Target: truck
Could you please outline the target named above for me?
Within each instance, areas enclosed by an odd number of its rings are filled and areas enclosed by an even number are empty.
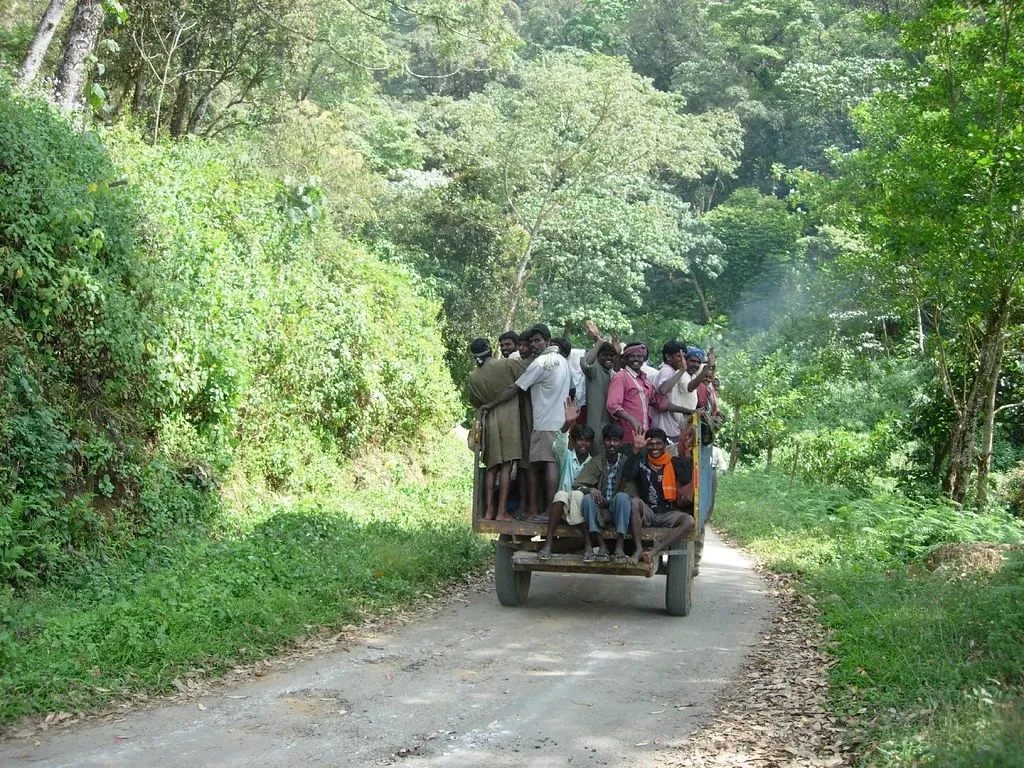
[[[474,532],[495,536],[495,588],[500,605],[511,607],[524,606],[527,601],[533,572],[550,572],[597,575],[665,577],[665,608],[670,616],[685,616],[689,614],[693,599],[693,577],[695,544],[703,543],[706,524],[714,504],[715,482],[711,445],[703,441],[698,416],[693,414],[693,447],[695,524],[690,537],[678,541],[653,562],[583,561],[582,532],[576,526],[560,525],[556,528],[551,558],[543,559],[537,556],[546,536],[546,525],[517,519],[509,521],[487,520],[484,515],[486,467],[481,466],[481,450],[475,450],[474,461],[472,523]],[[640,532],[645,548],[655,543],[668,531],[664,528],[646,527]]]

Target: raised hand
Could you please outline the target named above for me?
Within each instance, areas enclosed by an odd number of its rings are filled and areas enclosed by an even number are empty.
[[[714,369],[716,364],[716,356],[713,348],[709,348],[707,355],[707,364],[709,368]]]
[[[623,347],[623,345],[618,336],[613,334],[611,339],[611,343],[616,354],[621,354]]]
[[[564,412],[565,422],[569,424],[574,424],[578,418],[579,414],[579,409],[571,396],[565,399],[564,408]]]
[[[594,341],[600,341],[601,339],[600,333],[596,325],[590,320],[585,321],[586,328],[588,333]]]
[[[680,456],[686,456],[691,454],[693,449],[694,429],[692,421],[687,421],[679,435],[678,452]]]
[[[638,454],[646,447],[646,437],[639,431],[635,431],[633,439],[633,450],[634,454]]]

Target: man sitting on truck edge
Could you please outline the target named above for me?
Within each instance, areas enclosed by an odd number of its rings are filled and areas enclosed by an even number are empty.
[[[594,437],[593,430],[583,424],[575,424],[580,411],[571,397],[565,404],[565,423],[554,445],[554,452],[559,461],[559,488],[555,495],[549,511],[546,545],[538,552],[540,559],[550,559],[555,529],[564,517],[566,524],[573,526],[580,526],[584,536],[584,549],[586,549],[587,536],[582,511],[583,492],[572,487],[581,470],[590,460],[590,450]],[[569,436],[573,439],[573,449],[569,450]]]
[[[667,434],[661,429],[653,428],[634,439],[633,454],[625,469],[626,479],[636,484],[637,497],[632,500],[631,519],[635,550],[632,561],[638,564],[641,559],[653,562],[664,549],[668,548],[677,540],[691,533],[694,527],[693,506],[693,471],[692,448],[693,434],[692,425],[687,424],[680,436],[677,446],[668,446]],[[641,528],[647,526],[672,529],[646,553],[642,547]]]
[[[586,523],[584,560],[608,559],[603,530],[606,525],[613,524],[617,538],[616,555],[624,558],[623,546],[625,538],[628,534],[631,508],[631,497],[623,491],[625,460],[619,453],[624,429],[616,423],[605,425],[602,431],[603,455],[593,457],[582,469],[576,479],[574,487],[584,492],[582,503],[582,511]]]

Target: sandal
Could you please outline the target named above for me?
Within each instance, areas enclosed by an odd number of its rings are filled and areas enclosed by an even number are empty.
[[[591,550],[586,550],[583,554],[583,562],[593,562],[597,559],[597,555]]]
[[[605,551],[600,551],[596,553],[596,560],[600,562],[610,562],[611,558],[610,554]]]
[[[550,548],[545,547],[538,551],[538,559],[543,560],[550,560],[552,556],[552,552]]]
[[[625,553],[616,553],[612,555],[613,561],[617,563],[622,563],[626,562],[629,558]]]

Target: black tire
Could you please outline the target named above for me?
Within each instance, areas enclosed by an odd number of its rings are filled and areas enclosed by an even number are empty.
[[[518,607],[526,604],[532,573],[528,571],[517,571],[513,568],[512,557],[516,549],[511,544],[511,536],[502,533],[496,544],[495,579],[496,592],[500,604],[509,607]]]
[[[668,614],[674,616],[687,616],[690,612],[692,601],[692,582],[691,572],[693,561],[693,541],[675,543],[670,550],[674,553],[667,556],[668,568],[666,576],[665,604]],[[673,554],[681,550],[683,554]]]

